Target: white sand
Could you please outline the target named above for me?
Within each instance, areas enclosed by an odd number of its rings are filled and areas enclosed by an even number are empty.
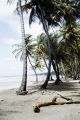
[[[13,89],[0,92],[0,120],[80,120],[80,104],[76,105],[75,104],[69,105],[62,105],[54,106],[42,107],[40,113],[34,113],[33,110],[33,105],[39,101],[48,100],[50,101],[53,97],[54,96],[56,95],[56,91],[61,94],[67,96],[71,96],[71,94],[74,99],[80,99],[80,84],[78,83],[64,83],[59,86],[51,85],[53,87],[51,87],[52,89],[51,90],[49,86],[47,90],[37,91],[38,90],[39,87],[33,86],[35,87],[28,87],[29,92],[34,91],[36,91],[35,93],[23,96],[17,96],[16,93],[16,89]]]

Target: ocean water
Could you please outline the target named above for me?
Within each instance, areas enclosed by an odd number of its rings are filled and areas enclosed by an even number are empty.
[[[0,91],[8,89],[16,88],[20,87],[21,82],[22,78],[22,76],[1,76],[0,79]],[[27,86],[31,86],[31,85],[36,83],[36,79],[35,75],[28,75],[27,84]],[[38,81],[41,82],[43,81],[44,83],[46,76],[45,74],[42,75],[38,75]],[[53,75],[54,80],[55,79],[55,75]]]

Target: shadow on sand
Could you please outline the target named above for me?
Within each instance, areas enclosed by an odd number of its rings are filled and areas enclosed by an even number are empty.
[[[76,91],[80,89],[80,84],[75,82],[76,83],[70,82],[64,82],[59,85],[55,85],[54,83],[49,83],[47,87],[48,90],[63,91]]]
[[[80,83],[76,82],[63,82],[59,84],[61,85],[55,85],[54,82],[50,82],[52,83],[48,83],[48,85],[46,89],[47,90],[60,91],[75,91],[80,90]],[[31,87],[32,89],[36,89],[41,90],[40,88],[42,84],[37,85],[39,84],[36,85]]]

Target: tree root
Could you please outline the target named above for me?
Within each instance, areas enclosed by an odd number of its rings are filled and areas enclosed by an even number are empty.
[[[29,92],[27,91],[16,91],[16,94],[19,95],[25,95]]]
[[[57,96],[56,96],[52,99],[53,100],[49,102],[45,102],[39,103],[33,106],[34,112],[39,113],[40,112],[40,108],[46,106],[54,105],[58,105],[71,104],[80,104],[80,101],[73,101],[72,98],[67,98],[59,94],[58,95],[62,98],[66,100],[65,102],[57,102],[57,98],[60,98]]]

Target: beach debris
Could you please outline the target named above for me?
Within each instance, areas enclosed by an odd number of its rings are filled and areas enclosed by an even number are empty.
[[[59,94],[58,95],[60,96],[56,96],[50,101],[40,102],[34,105],[33,108],[33,109],[35,113],[39,113],[40,112],[40,108],[43,107],[53,105],[58,105],[71,104],[80,104],[80,101],[73,101],[73,99],[72,98],[68,98]],[[65,101],[57,101],[58,98],[61,98],[67,100]]]

